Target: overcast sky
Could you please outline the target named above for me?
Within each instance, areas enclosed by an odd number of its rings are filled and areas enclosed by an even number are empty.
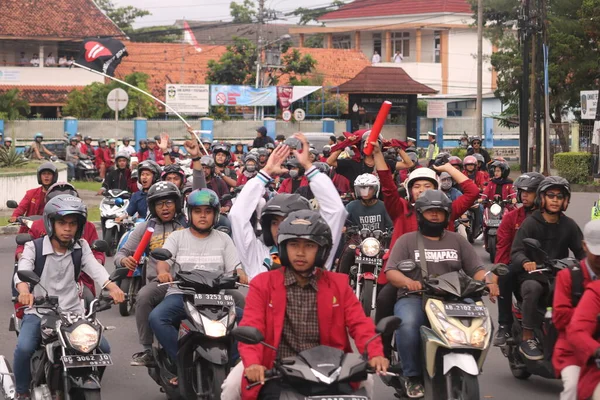
[[[140,19],[133,25],[137,28],[146,26],[161,25],[169,25],[174,23],[177,19],[200,20],[208,21],[215,20],[227,20],[230,18],[229,13],[229,7],[230,1],[226,0],[133,0],[112,0],[118,6],[125,6],[130,5],[150,11],[153,14]],[[300,6],[307,8],[312,8],[324,6],[331,4],[332,0],[265,0],[265,7],[269,9],[274,9],[283,12],[290,12]],[[293,23],[295,19],[281,20],[280,22],[284,23],[288,22]],[[241,4],[241,0],[235,1]]]

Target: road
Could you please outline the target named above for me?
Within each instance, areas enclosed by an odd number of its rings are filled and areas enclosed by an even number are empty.
[[[107,326],[115,326],[117,330],[107,331],[106,336],[110,343],[115,365],[108,368],[103,381],[103,398],[111,399],[154,400],[162,400],[166,398],[147,374],[145,368],[128,366],[131,354],[140,350],[133,316],[125,318],[120,316],[116,307],[112,309],[101,313],[99,318]],[[480,379],[481,395],[485,399],[508,400],[528,399],[534,396],[538,398],[557,398],[561,388],[560,380],[551,381],[532,376],[528,381],[519,381],[512,377],[506,360],[497,348],[491,348]],[[10,236],[0,236],[0,259],[5,261],[0,273],[0,281],[6,287],[0,293],[0,346],[0,353],[12,361],[12,356],[16,342],[15,334],[7,330],[12,307],[8,285],[13,267],[14,238]],[[591,204],[598,198],[598,194],[576,193],[573,198],[567,214],[576,220],[581,227],[589,220]],[[377,379],[375,399],[384,399],[393,398],[393,391],[384,385]],[[476,242],[475,246],[479,255],[486,261],[489,260],[481,244]],[[490,309],[496,320],[496,308],[493,304]],[[110,272],[113,266],[110,258],[106,265]]]

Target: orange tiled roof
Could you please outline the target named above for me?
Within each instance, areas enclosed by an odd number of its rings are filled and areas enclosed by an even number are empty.
[[[91,36],[124,36],[123,32],[107,17],[101,11],[92,0],[2,0],[0,8],[0,37],[29,38],[49,38],[81,39]]]
[[[67,97],[70,92],[76,89],[83,89],[83,87],[75,86],[22,86],[0,85],[0,93],[2,93],[15,88],[19,89],[19,92],[22,98],[28,102],[30,106],[62,106],[66,104]]]
[[[337,10],[330,12],[319,17],[319,21],[335,20],[342,19],[360,19],[385,16],[438,13],[459,13],[472,14],[471,6],[467,0],[355,0],[356,1],[344,5]]]

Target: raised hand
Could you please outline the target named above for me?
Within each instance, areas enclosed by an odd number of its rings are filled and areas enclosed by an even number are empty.
[[[281,166],[281,165],[285,163],[289,156],[290,150],[289,146],[285,145],[279,145],[271,154],[268,159],[267,163],[263,169],[264,172],[271,176],[276,175],[280,175],[285,173],[289,171]]]

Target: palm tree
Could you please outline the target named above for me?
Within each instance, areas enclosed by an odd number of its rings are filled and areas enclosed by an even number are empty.
[[[0,94],[0,119],[13,120],[23,117],[27,116],[30,112],[30,107],[27,101],[22,98],[19,93],[19,89],[12,89]]]

